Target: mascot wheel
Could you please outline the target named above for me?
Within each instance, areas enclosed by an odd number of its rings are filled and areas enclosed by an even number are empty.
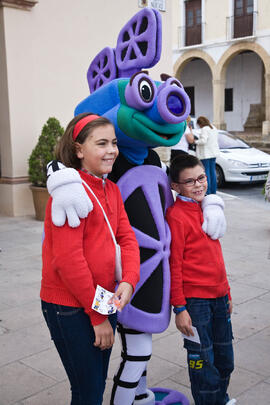
[[[159,61],[161,52],[161,16],[156,10],[145,8],[139,12],[128,21],[119,33],[116,49],[116,63],[119,70],[119,77],[125,77],[125,71],[135,70],[133,71],[138,71],[142,68],[152,67]]]
[[[88,70],[87,75],[88,84],[89,84],[90,93],[92,93],[100,87],[109,82],[113,80],[117,77],[117,69],[115,61],[115,50],[109,47],[105,47],[101,52],[100,51],[91,63]]]
[[[190,403],[187,397],[183,394],[177,391],[164,388],[160,388],[156,387],[155,388],[151,388],[151,390],[155,395],[155,405],[190,405]]]

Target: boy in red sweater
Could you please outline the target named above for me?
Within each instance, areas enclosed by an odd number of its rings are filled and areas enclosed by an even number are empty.
[[[196,343],[188,339],[184,338],[184,346],[187,350],[187,356],[192,394],[196,405],[231,405],[237,402],[233,399],[229,400],[227,392],[230,376],[234,368],[234,363],[232,341],[232,331],[230,315],[232,311],[232,304],[220,242],[216,240],[212,240],[202,229],[203,218],[201,205],[207,190],[207,178],[202,164],[195,156],[185,155],[177,157],[173,160],[170,168],[171,186],[178,194],[174,205],[167,210],[166,218],[171,229],[171,254],[170,258],[171,280],[171,303],[174,307],[176,327],[184,334],[188,336],[194,336],[192,326],[196,328],[200,339],[200,343]]]
[[[92,197],[93,209],[77,228],[71,228],[67,223],[62,227],[58,227],[53,224],[51,216],[52,198],[47,205],[44,227],[45,235],[42,251],[42,279],[40,295],[42,302],[42,310],[53,341],[59,354],[71,384],[72,405],[88,404],[93,405],[101,405],[104,391],[111,348],[114,342],[114,332],[116,324],[116,314],[104,315],[94,311],[92,305],[97,284],[112,292],[116,288],[115,275],[115,245],[103,212],[96,199]],[[117,297],[120,310],[128,303],[139,279],[139,250],[135,235],[130,225],[118,187],[105,177],[111,170],[118,153],[117,142],[113,125],[108,119],[91,114],[80,114],[71,121],[59,143],[57,157],[68,167],[78,169],[80,176],[96,195],[107,216],[116,240],[121,247],[121,253],[123,274],[115,295]],[[90,195],[90,190],[86,187],[86,192]]]

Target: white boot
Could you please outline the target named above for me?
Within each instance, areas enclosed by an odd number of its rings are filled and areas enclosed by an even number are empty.
[[[155,405],[155,397],[154,393],[150,390],[146,389],[148,390],[146,391],[148,395],[147,398],[144,398],[140,400],[136,400],[134,401],[134,405]]]
[[[226,404],[227,405],[235,405],[237,401],[235,400],[237,399],[233,399],[229,400]]]

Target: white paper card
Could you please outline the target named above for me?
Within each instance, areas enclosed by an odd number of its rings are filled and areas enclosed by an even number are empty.
[[[192,330],[193,330],[194,336],[188,336],[182,333],[183,338],[184,338],[193,342],[196,343],[200,344],[200,339],[197,329],[195,328],[197,327],[191,326]]]
[[[104,315],[109,315],[115,313],[117,309],[116,305],[114,303],[110,304],[108,304],[109,299],[115,294],[113,293],[98,285],[97,284],[95,295],[92,306],[92,309]]]

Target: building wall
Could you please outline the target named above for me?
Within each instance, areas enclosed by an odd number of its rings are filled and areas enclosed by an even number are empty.
[[[202,9],[204,6],[205,13],[203,22],[204,26],[204,32],[205,30],[204,39],[205,43],[216,41],[225,40],[226,38],[226,17],[228,14],[228,2],[226,1],[206,0],[202,0]]]
[[[0,183],[0,194],[5,193],[5,198],[0,200],[0,213],[11,215],[33,214],[33,206],[28,184],[13,184],[26,181],[28,167],[27,160],[47,119],[53,116],[59,119],[64,128],[73,116],[74,107],[89,94],[86,72],[92,59],[106,46],[115,47],[120,29],[139,9],[137,0],[117,0],[117,2],[109,0],[100,0],[96,2],[85,0],[78,2],[71,0],[40,0],[30,11],[0,6],[0,142],[1,164],[1,175],[6,184]],[[159,79],[160,73],[166,72],[172,75],[173,69],[171,50],[172,31],[171,26],[171,3],[166,1],[166,12],[161,12],[163,27],[163,43],[162,58],[158,65],[150,70],[153,78]],[[25,202],[20,203],[19,198]]]
[[[234,0],[223,1],[209,0],[201,0],[202,8],[202,43],[186,47],[182,41],[177,49],[173,49],[174,72],[179,74],[184,86],[190,86],[192,82],[195,86],[195,112],[196,116],[209,114],[210,119],[214,114],[216,123],[222,128],[226,128],[230,130],[241,131],[249,113],[251,104],[265,103],[265,134],[270,131],[269,111],[270,75],[269,77],[270,55],[270,2],[266,0],[254,0],[254,23],[255,29],[254,36],[243,38],[234,38],[230,37],[229,22],[233,17],[234,11]],[[230,112],[224,112],[224,88],[234,88],[234,110]],[[183,15],[185,11],[185,0],[179,0],[179,7],[180,12],[179,23],[183,23]],[[213,74],[207,77],[201,70],[208,62]],[[215,91],[212,91],[215,102],[210,97],[210,89],[215,87]],[[267,97],[262,95],[262,86]],[[207,87],[204,82],[209,80]],[[201,99],[207,101],[202,104]],[[254,53],[245,53],[252,50]],[[223,72],[227,73],[225,78]]]
[[[270,6],[270,2],[267,0],[255,0],[257,1],[258,13],[258,24],[257,26],[258,30],[265,30],[269,31],[269,26]]]

